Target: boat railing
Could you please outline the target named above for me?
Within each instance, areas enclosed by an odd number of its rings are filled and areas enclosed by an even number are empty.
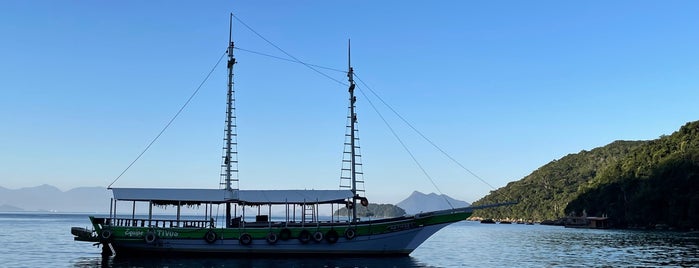
[[[126,218],[95,218],[96,223],[106,226],[131,227],[143,227],[166,228],[215,228],[215,222],[213,219],[207,220],[187,220],[165,219]],[[256,227],[262,227],[266,226],[278,228],[289,227],[300,227],[317,225],[324,226],[346,225],[350,222],[342,220],[336,221],[294,222],[296,221],[283,222],[285,221],[251,222],[241,221],[240,218],[232,219],[231,228]]]
[[[96,219],[98,220],[102,220],[103,224],[108,226],[131,227],[148,227],[171,228],[181,227],[184,228],[214,228],[215,226],[213,219],[209,220],[187,220],[165,219],[150,219],[128,218],[104,218],[102,219]]]
[[[284,221],[262,222],[242,222],[238,223],[247,227],[262,227],[266,226],[275,227],[301,227],[322,226],[341,225],[345,225],[349,224],[349,221],[312,221],[300,222],[290,221],[286,222]],[[241,225],[233,225],[233,227],[238,227]]]

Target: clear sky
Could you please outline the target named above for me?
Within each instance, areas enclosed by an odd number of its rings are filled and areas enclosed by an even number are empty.
[[[19,188],[49,183],[65,190],[80,186],[107,186],[141,152],[192,93],[227,48],[229,12],[275,44],[304,62],[339,69],[347,67],[347,39],[352,39],[352,63],[359,78],[431,140],[496,189],[521,178],[554,159],[607,144],[615,140],[647,140],[671,133],[687,122],[699,119],[699,1],[127,1],[7,1],[0,2],[0,187]],[[302,66],[236,49],[236,83],[241,189],[334,189],[338,188],[346,119],[346,87]],[[113,186],[118,187],[218,187],[226,90],[225,64],[220,65],[183,113],[147,153]],[[398,202],[414,191],[438,192],[396,140],[363,95],[358,94],[359,125],[367,193],[371,202]],[[494,190],[447,159],[372,99],[445,195],[471,202]],[[239,48],[287,57],[238,22],[234,22],[234,40]],[[320,69],[337,80],[347,81],[343,73]]]

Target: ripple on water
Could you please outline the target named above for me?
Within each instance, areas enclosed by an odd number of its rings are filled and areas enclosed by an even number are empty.
[[[499,266],[522,267],[578,267],[661,266],[694,267],[699,266],[699,234],[671,232],[569,229],[555,226],[482,224],[475,222],[459,222],[445,228],[432,237],[406,258],[373,259],[359,258],[254,259],[125,259],[113,258],[102,260],[99,249],[93,247],[88,243],[74,242],[69,227],[88,225],[87,215],[31,214],[0,214],[0,259],[3,267],[188,267],[382,267],[470,267],[481,266],[490,267]]]

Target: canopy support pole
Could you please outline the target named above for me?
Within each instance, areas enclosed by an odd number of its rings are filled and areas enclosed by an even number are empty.
[[[136,200],[132,201],[132,221],[134,225],[136,224],[135,219],[135,207],[136,201],[134,201]]]
[[[153,206],[152,201],[149,201],[149,215],[148,217],[149,227],[152,227],[152,208]]]
[[[181,212],[181,201],[178,201],[177,210],[177,227],[180,227],[180,222],[181,216],[180,218]]]

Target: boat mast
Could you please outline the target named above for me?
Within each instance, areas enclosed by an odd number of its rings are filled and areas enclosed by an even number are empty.
[[[237,188],[238,177],[237,174],[238,170],[237,165],[238,161],[237,154],[237,135],[235,132],[236,124],[236,120],[234,104],[233,71],[233,67],[236,62],[233,53],[234,47],[234,43],[232,40],[232,25],[233,15],[231,12],[229,23],[229,45],[227,50],[228,58],[227,66],[228,72],[227,101],[225,137],[224,138],[225,143],[223,161],[222,167],[223,171],[224,182],[223,182],[225,190],[229,191],[233,190],[232,182],[236,182],[236,190]],[[230,228],[231,220],[231,203],[227,202],[226,205],[226,226]]]
[[[225,190],[232,190],[232,182],[237,181],[237,177],[233,178],[232,173],[237,173],[237,170],[232,168],[234,164],[237,166],[237,152],[233,150],[233,146],[237,144],[237,139],[234,143],[233,139],[237,136],[234,129],[235,127],[234,123],[235,119],[234,108],[233,70],[233,66],[236,62],[233,53],[234,47],[234,43],[232,40],[232,23],[233,15],[231,12],[229,24],[229,45],[227,50],[228,58],[227,68],[228,72],[227,108],[226,115],[225,144],[224,168],[225,170],[224,177],[225,175]]]
[[[349,87],[350,115],[350,137],[351,159],[350,157],[351,191],[353,192],[352,205],[353,216],[352,221],[357,221],[357,199],[358,197],[356,185],[357,181],[356,180],[356,158],[355,137],[355,133],[357,118],[355,111],[355,106],[356,98],[354,94],[355,85],[353,77],[353,69],[351,65],[351,45],[348,39],[348,74],[347,74],[349,83],[350,83]]]

